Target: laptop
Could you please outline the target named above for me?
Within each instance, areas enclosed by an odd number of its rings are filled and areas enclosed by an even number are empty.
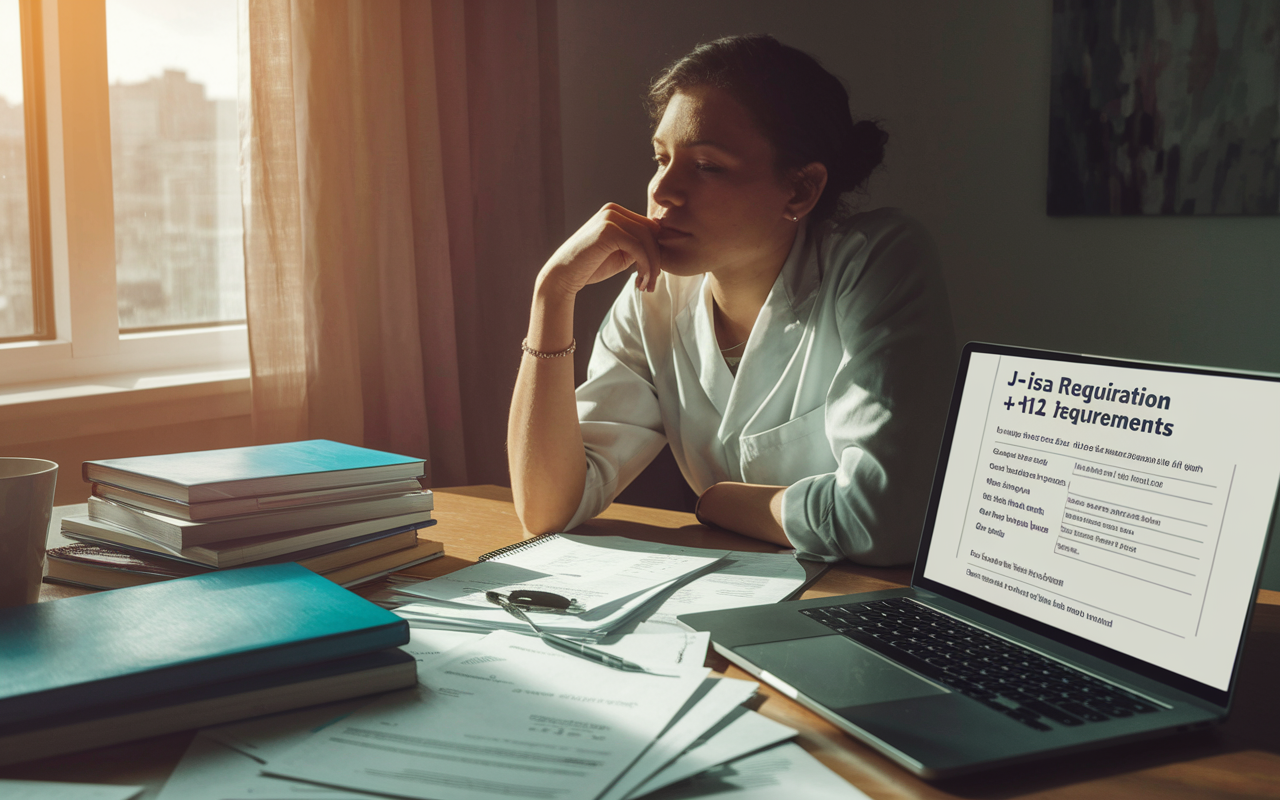
[[[949,777],[1073,751],[1206,727],[1224,719],[1229,711],[1280,482],[1280,377],[971,343],[963,352],[910,588],[683,615],[680,621],[711,634],[716,651],[922,778]]]

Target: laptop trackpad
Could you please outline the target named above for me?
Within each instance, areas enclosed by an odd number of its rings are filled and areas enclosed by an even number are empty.
[[[832,709],[947,693],[947,691],[929,682],[873,651],[843,636],[830,635],[802,639],[738,646],[733,650],[758,667],[769,672],[799,692]]]

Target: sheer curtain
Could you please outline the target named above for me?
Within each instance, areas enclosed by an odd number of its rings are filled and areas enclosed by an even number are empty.
[[[241,167],[255,440],[262,443],[310,438],[327,438],[427,458],[430,484],[506,483],[505,422],[534,275],[563,234],[555,7],[553,0],[241,0]]]

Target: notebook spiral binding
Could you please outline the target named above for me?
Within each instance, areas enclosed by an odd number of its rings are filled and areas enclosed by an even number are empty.
[[[530,539],[515,543],[483,554],[478,557],[478,561],[486,561],[513,553],[520,552],[539,545],[560,535],[557,533],[547,533],[538,535]]]

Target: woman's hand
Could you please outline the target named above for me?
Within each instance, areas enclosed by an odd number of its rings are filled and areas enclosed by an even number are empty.
[[[509,414],[507,447],[512,489],[518,515],[529,534],[563,530],[579,506],[585,484],[586,462],[576,408],[573,358],[524,355],[518,375]],[[526,346],[545,354],[563,354],[573,342],[573,312],[577,293],[584,287],[616,275],[635,264],[638,288],[652,290],[659,272],[658,223],[615,204],[607,204],[561,246],[539,272],[532,305]]]
[[[560,246],[543,268],[538,280],[541,289],[561,293],[565,297],[573,297],[585,286],[605,280],[635,265],[637,289],[652,291],[659,271],[659,250],[655,236],[659,229],[657,222],[614,203],[608,203]]]

